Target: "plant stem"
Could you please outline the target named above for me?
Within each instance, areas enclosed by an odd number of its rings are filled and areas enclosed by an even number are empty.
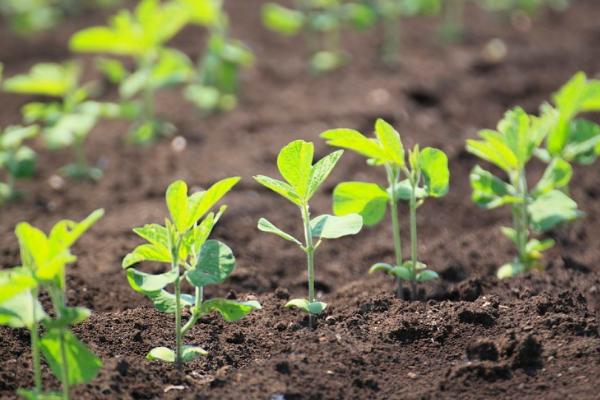
[[[182,339],[188,331],[195,325],[200,316],[201,311],[201,307],[203,300],[203,287],[196,287],[195,294],[196,300],[195,298],[195,303],[192,315],[185,325],[183,326],[181,335]]]
[[[174,283],[175,288],[176,306],[176,358],[175,362],[178,369],[182,368],[182,343],[181,310],[181,287],[180,276],[178,275]]]
[[[307,257],[308,279],[308,299],[311,304],[315,301],[314,274],[314,247],[310,225],[310,217],[309,206],[306,204],[302,206],[302,218],[304,223],[305,243],[305,250]],[[309,328],[313,330],[314,324],[314,315],[309,312]]]
[[[386,165],[387,178],[392,192],[392,196],[390,196],[389,203],[391,214],[393,238],[396,262],[396,266],[401,266],[403,262],[400,229],[398,214],[398,206],[396,197],[397,183],[397,177],[392,167]],[[402,280],[397,275],[396,280],[396,298],[401,298],[403,290]]]
[[[528,206],[528,196],[527,192],[528,190],[526,177],[523,169],[518,175],[516,185],[519,195],[522,199],[522,202],[513,207],[513,215],[515,227],[517,235],[516,239],[519,259],[523,264],[523,266],[527,266],[526,254],[527,256],[526,248],[529,235],[527,208]]]
[[[411,284],[412,300],[416,299],[417,295],[416,290],[417,260],[417,234],[416,211],[417,207],[416,202],[416,194],[418,179],[414,181],[411,178],[411,182],[410,211],[410,227],[411,249]]]
[[[32,357],[34,380],[34,390],[36,394],[42,394],[42,386],[41,365],[40,361],[39,338],[39,328],[37,320],[37,302],[39,294],[38,289],[34,288],[31,293],[33,300],[32,318],[33,320],[31,331],[31,345]]]
[[[60,378],[62,386],[62,400],[69,400],[69,396],[70,388],[69,389],[68,360],[66,355],[65,336],[64,338],[65,332],[64,326],[59,329],[59,335],[61,363],[60,367],[61,371]],[[61,281],[63,284],[50,287],[49,291],[55,312],[58,319],[63,318],[63,310],[66,304],[62,287],[64,287],[65,278],[63,274]]]

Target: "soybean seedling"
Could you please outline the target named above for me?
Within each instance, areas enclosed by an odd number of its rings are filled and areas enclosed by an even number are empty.
[[[561,224],[574,220],[582,215],[575,202],[565,192],[572,175],[572,169],[569,163],[559,158],[554,158],[546,168],[541,178],[533,188],[529,188],[526,175],[526,167],[531,158],[555,123],[556,115],[550,110],[540,117],[530,116],[522,109],[517,107],[507,112],[498,125],[497,130],[483,130],[479,132],[480,140],[467,140],[467,151],[501,169],[508,178],[507,182],[477,165],[471,173],[470,178],[473,191],[472,198],[475,203],[486,209],[491,209],[506,205],[511,206],[513,218],[513,227],[503,227],[501,232],[517,246],[517,255],[513,261],[500,267],[496,275],[501,279],[515,276],[520,273],[536,269],[542,270],[542,252],[552,247],[554,243],[552,239],[541,240],[530,238],[531,232],[544,233]]]
[[[134,143],[147,144],[162,136],[168,136],[176,130],[173,125],[156,117],[155,112],[155,100],[157,91],[187,82],[193,72],[192,63],[184,53],[166,47],[166,43],[180,31],[186,23],[187,19],[186,13],[179,5],[172,2],[163,4],[158,0],[141,0],[133,13],[127,10],[122,10],[112,18],[108,26],[99,26],[87,28],[74,34],[70,40],[70,47],[74,52],[110,54],[117,56],[125,56],[134,59],[137,68],[131,73],[127,73],[124,67],[116,60],[102,63],[112,71],[111,77],[120,81],[119,91],[124,103],[131,104],[129,115],[134,121],[129,137]]]
[[[180,181],[173,182],[166,191],[166,202],[171,218],[165,220],[165,225],[150,224],[134,229],[134,232],[148,242],[137,247],[123,259],[122,265],[126,270],[129,283],[133,289],[149,298],[158,311],[175,315],[175,350],[165,347],[157,347],[151,350],[147,356],[148,360],[158,360],[175,364],[179,369],[182,364],[207,353],[202,347],[185,345],[183,341],[185,336],[201,317],[215,311],[219,312],[226,321],[237,321],[254,310],[262,308],[257,301],[239,302],[220,298],[204,299],[204,287],[221,283],[232,273],[235,267],[235,259],[231,249],[221,241],[207,239],[226,208],[222,206],[217,212],[208,212],[240,179],[236,177],[225,179],[216,183],[207,190],[188,195],[187,183]],[[131,267],[141,261],[151,261],[169,264],[168,270],[160,274],[147,274]],[[182,278],[195,288],[195,296],[182,293]],[[182,311],[189,308],[191,315],[186,324],[182,324]],[[165,290],[168,285],[174,286],[174,294]]]
[[[28,73],[19,75],[6,79],[3,85],[3,89],[8,92],[30,95],[44,96],[55,99],[47,102],[32,102],[25,105],[22,110],[24,120],[28,123],[38,122],[41,126],[41,132],[46,145],[51,149],[71,148],[76,161],[61,168],[61,173],[69,177],[83,179],[99,179],[103,173],[99,168],[91,166],[87,160],[85,153],[85,142],[89,134],[96,125],[99,119],[103,117],[115,117],[119,115],[121,109],[115,104],[88,100],[92,89],[88,86],[80,86],[79,82],[81,73],[79,64],[75,62],[66,62],[62,64],[42,63],[34,65]]]
[[[185,91],[186,98],[202,110],[207,112],[220,111],[229,111],[236,107],[238,95],[240,90],[240,76],[242,69],[252,66],[254,62],[254,55],[245,44],[230,37],[228,16],[223,8],[223,0],[177,0],[186,10],[190,22],[208,29],[209,35],[205,48],[198,60],[195,73]]]
[[[37,135],[39,127],[35,126],[24,127],[18,126],[8,126],[0,136],[0,168],[6,171],[7,183],[0,183],[0,204],[9,201],[17,199],[20,195],[15,186],[16,180],[30,177],[34,174],[36,165],[37,157],[34,151],[29,147],[23,144],[25,140],[29,139]]]
[[[418,261],[416,211],[427,197],[442,197],[448,192],[449,182],[448,157],[440,150],[429,147],[422,149],[417,145],[408,153],[408,162],[399,133],[390,124],[379,118],[375,125],[375,138],[368,138],[358,131],[349,129],[335,129],[324,132],[321,136],[331,145],[352,150],[368,158],[368,164],[385,168],[389,187],[385,188],[373,183],[361,182],[342,182],[334,188],[333,208],[335,215],[345,215],[358,212],[363,218],[366,225],[373,226],[377,224],[385,217],[387,203],[390,208],[395,256],[395,264],[377,263],[371,267],[369,272],[383,271],[395,277],[397,282],[396,297],[402,297],[402,281],[411,282],[412,298],[417,297],[416,284],[439,278],[437,273]],[[398,203],[401,199],[409,202],[411,254],[410,261],[403,261],[398,210]]]
[[[286,182],[261,175],[253,177],[257,182],[295,204],[300,210],[304,231],[304,243],[293,236],[279,229],[265,218],[261,218],[258,223],[258,229],[264,232],[272,233],[296,244],[306,253],[308,276],[308,299],[298,298],[290,301],[284,306],[288,308],[295,307],[309,313],[309,326],[312,330],[314,323],[314,316],[322,313],[328,304],[316,300],[314,280],[315,272],[314,253],[324,239],[334,239],[358,233],[362,228],[363,223],[361,215],[351,214],[341,217],[329,215],[321,215],[312,219],[310,216],[309,201],[329,175],[342,155],[344,151],[337,151],[328,155],[313,165],[314,147],[312,143],[300,140],[296,140],[283,147],[277,158],[277,165],[280,173]]]
[[[70,248],[103,214],[103,210],[97,210],[80,222],[66,220],[60,221],[53,227],[48,235],[27,223],[23,222],[18,224],[15,232],[19,242],[22,266],[0,271],[0,324],[15,328],[26,328],[30,331],[34,385],[32,390],[19,389],[18,393],[26,399],[59,399],[68,400],[71,386],[90,382],[97,374],[102,365],[101,360],[92,353],[90,349],[76,338],[70,327],[86,320],[91,313],[86,307],[67,307],[65,270],[67,265],[76,261],[76,257],[71,253]],[[43,393],[41,363],[42,353],[53,374],[61,381],[62,393]],[[52,306],[52,318],[44,309],[38,298],[42,292],[48,293]],[[40,337],[40,323],[45,329]]]

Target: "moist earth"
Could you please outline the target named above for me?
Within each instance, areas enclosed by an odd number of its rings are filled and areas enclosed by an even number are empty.
[[[600,8],[596,0],[578,1],[565,13],[544,12],[531,22],[522,18],[511,20],[489,16],[472,7],[468,11],[465,42],[446,46],[435,39],[436,21],[422,17],[404,22],[400,63],[392,69],[377,62],[378,33],[348,33],[344,40],[353,62],[333,75],[311,76],[307,71],[302,39],[284,39],[262,29],[259,19],[260,0],[228,1],[233,34],[248,43],[256,53],[257,65],[243,76],[244,96],[235,112],[203,117],[174,90],[160,94],[157,108],[177,126],[187,145],[183,151],[167,139],[145,149],[123,144],[128,125],[122,122],[102,122],[86,143],[89,157],[105,169],[105,177],[97,183],[61,181],[52,175],[70,158],[70,153],[41,151],[38,176],[21,186],[28,195],[20,202],[0,209],[0,267],[7,268],[19,263],[18,245],[13,233],[15,223],[25,220],[47,230],[59,218],[79,219],[95,208],[104,207],[107,214],[74,248],[79,260],[68,270],[68,303],[92,308],[93,316],[74,330],[104,361],[104,367],[93,383],[75,388],[73,399],[483,399],[597,399],[600,370],[600,252],[598,237],[600,182],[597,165],[575,168],[571,193],[587,216],[582,220],[549,234],[558,244],[545,256],[546,271],[529,273],[508,281],[497,281],[494,271],[515,252],[498,227],[511,224],[508,210],[482,211],[471,203],[468,174],[478,161],[464,150],[465,139],[475,136],[477,129],[494,127],[506,109],[519,104],[531,113],[577,70],[594,75],[600,68]],[[281,309],[288,298],[306,295],[305,257],[295,245],[256,230],[257,220],[263,216],[290,233],[301,234],[300,216],[295,207],[252,181],[252,174],[276,175],[275,161],[279,148],[296,138],[314,141],[318,158],[331,151],[317,136],[327,128],[348,127],[370,132],[377,116],[385,118],[399,129],[406,145],[436,146],[448,153],[452,176],[450,194],[422,205],[418,217],[420,259],[442,275],[439,281],[423,285],[420,301],[395,299],[390,277],[366,274],[371,263],[394,260],[389,223],[365,230],[356,236],[322,244],[317,253],[316,288],[328,307],[312,332],[303,313]],[[135,226],[164,220],[164,189],[174,179],[184,179],[199,189],[221,178],[242,175],[243,181],[225,198],[229,207],[213,235],[235,249],[238,266],[228,283],[207,289],[207,295],[260,300],[264,308],[237,323],[226,323],[215,314],[201,319],[188,336],[186,341],[204,347],[210,355],[185,365],[182,371],[143,358],[153,346],[174,346],[174,318],[156,312],[148,301],[130,289],[120,266],[122,257],[141,241],[130,231]],[[19,39],[0,27],[0,56],[8,75],[26,71],[33,63],[71,58],[66,43],[70,34],[85,26],[102,23],[108,14],[94,13],[70,19],[53,31],[33,39]],[[32,386],[28,332],[0,327],[0,398],[13,399],[16,388]],[[367,166],[362,158],[347,152],[313,204],[313,214],[330,212],[332,189],[341,180],[383,181],[382,171]],[[20,122],[19,107],[33,99],[0,93],[0,126]],[[205,36],[200,29],[187,29],[172,44],[197,58]],[[503,59],[492,61],[483,49],[496,37],[504,42],[508,51]],[[103,83],[102,99],[117,99],[116,89]],[[46,367],[43,378],[51,389],[59,386]],[[402,209],[403,241],[408,244],[406,209]],[[541,165],[533,165],[530,180],[540,177]],[[93,70],[91,57],[78,57]],[[93,71],[86,78],[100,79]]]

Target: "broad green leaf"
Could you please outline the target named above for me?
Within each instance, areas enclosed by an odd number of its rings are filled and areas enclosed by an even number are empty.
[[[197,287],[203,287],[209,285],[222,283],[233,271],[235,267],[235,258],[232,251],[228,246],[221,242],[216,240],[208,240],[202,247],[198,256],[197,263],[192,270],[186,271],[186,278],[191,284]]]
[[[147,224],[142,227],[138,227],[133,229],[134,233],[146,240],[151,244],[157,247],[163,247],[168,254],[169,243],[168,232],[166,228],[158,224]]]
[[[390,264],[384,263],[376,263],[369,269],[369,273],[373,273],[375,272],[382,271],[390,275],[395,276],[403,280],[409,281],[412,280],[412,274],[409,268],[405,266],[395,266]]]
[[[530,215],[530,222],[534,230],[541,232],[545,232],[563,223],[569,222],[582,216],[584,214],[577,209],[577,204],[563,192],[557,190],[553,190],[542,195],[528,206],[528,211]]]
[[[416,281],[419,282],[424,282],[440,278],[436,271],[428,270],[423,270],[416,275]]]
[[[221,5],[223,1],[219,0],[177,0],[178,3],[186,7],[187,7],[188,16],[193,23],[208,27],[219,24],[222,17]]]
[[[529,145],[530,135],[529,137],[530,120],[528,114],[522,109],[518,107],[508,111],[498,125],[498,132],[504,137],[504,142],[510,149],[512,153],[516,156],[519,168],[522,169],[527,162],[530,156],[529,151]]]
[[[39,130],[38,126],[33,125],[33,126],[24,127],[22,126],[8,126],[0,136],[0,149],[18,149],[22,144],[26,140],[34,137],[38,134]]]
[[[170,213],[173,222],[180,233],[186,232],[189,227],[188,224],[190,217],[189,211],[188,190],[187,184],[181,180],[177,180],[169,185],[165,195],[167,207]]]
[[[358,214],[350,214],[343,216],[334,216],[325,214],[317,217],[310,221],[311,235],[316,238],[323,239],[334,239],[358,233],[362,229],[363,223],[362,217]]]
[[[176,310],[176,300],[175,295],[170,293],[163,289],[163,290],[143,292],[143,294],[151,300],[155,308],[160,312],[171,314],[174,314]],[[194,305],[195,299],[192,295],[182,294],[180,299],[181,301],[181,308],[189,307]]]
[[[157,360],[170,363],[174,363],[176,358],[176,352],[166,347],[155,347],[147,354],[146,359],[152,361]]]
[[[506,227],[501,227],[501,232],[508,238],[516,245],[518,245],[518,236],[517,232],[514,228]]]
[[[79,79],[80,68],[77,63],[72,62],[68,62],[63,64],[45,63],[40,63],[33,66],[27,74],[18,75],[7,79],[3,82],[3,87],[5,91],[14,93],[36,95],[41,95],[57,97],[61,97],[65,96],[76,87]]]
[[[144,244],[138,246],[130,253],[126,255],[122,262],[122,268],[127,268],[133,265],[143,261],[153,261],[158,262],[169,263],[172,261],[172,257],[169,251],[164,246],[160,246],[149,244]]]
[[[517,160],[514,154],[501,142],[497,140],[492,141],[474,140],[469,139],[467,142],[467,151],[482,159],[491,163],[497,166],[508,173],[517,169]]]
[[[395,199],[398,201],[409,201],[411,196],[412,188],[411,184],[409,179],[405,179],[395,184]],[[427,197],[427,191],[421,187],[416,187],[416,198],[421,199]],[[387,192],[390,197],[392,196],[392,188],[391,186],[387,188]]]
[[[33,176],[35,172],[37,163],[37,155],[32,149],[26,146],[22,146],[13,154],[13,158],[6,163],[6,169],[12,176],[18,179],[29,178]],[[1,160],[2,156],[0,151],[0,168],[3,163]]]
[[[327,144],[334,146],[351,150],[376,161],[379,164],[392,163],[394,160],[389,159],[387,154],[376,140],[367,138],[361,133],[355,130],[349,129],[335,129],[333,130],[329,130],[321,134],[321,137],[327,141]]]
[[[536,253],[542,252],[551,248],[555,245],[555,241],[552,239],[548,239],[541,241],[537,239],[531,239],[526,246],[526,253],[531,254],[537,258],[538,255]]]
[[[399,166],[403,166],[405,163],[404,156],[405,158],[405,153],[399,133],[388,123],[382,119],[377,119],[375,126],[375,133],[383,149],[386,154],[386,158]]]
[[[301,206],[303,202],[299,195],[292,186],[284,182],[271,178],[262,175],[258,175],[253,178],[262,185],[275,192],[295,204]]]
[[[380,222],[385,215],[388,199],[388,193],[376,184],[363,182],[344,182],[337,185],[333,192],[333,211],[335,215],[345,215],[357,213],[362,216],[364,224],[368,226],[374,225]]]
[[[210,235],[214,227],[224,212],[227,208],[226,206],[222,206],[216,215],[212,212],[207,215],[199,224],[189,231],[187,235],[183,239],[183,244],[180,255],[181,259],[185,259],[190,254],[196,255],[199,254],[200,250]]]
[[[43,323],[45,328],[49,330],[54,329],[68,328],[69,327],[80,323],[88,319],[91,314],[90,310],[84,307],[66,307],[62,310],[62,314],[60,318],[46,319]]]
[[[382,271],[389,274],[392,274],[392,270],[394,269],[394,266],[390,264],[386,263],[379,262],[371,266],[369,270],[369,274],[377,272]]]
[[[58,222],[52,229],[49,236],[51,250],[57,252],[70,248],[75,242],[99,220],[104,214],[104,209],[97,209],[80,222],[65,220]]]
[[[16,226],[15,233],[18,239],[20,248],[20,257],[24,267],[34,271],[49,258],[50,248],[48,239],[42,231],[25,222],[21,222]]]
[[[226,178],[215,183],[206,191],[193,194],[189,200],[189,218],[187,222],[188,229],[195,224],[201,218],[240,181],[240,177],[232,177],[230,178]]]
[[[263,232],[272,233],[284,239],[295,243],[302,246],[301,242],[289,234],[283,231],[278,228],[265,218],[261,218],[258,222],[258,229]]]
[[[314,153],[314,144],[300,140],[295,140],[282,148],[277,159],[277,166],[283,178],[291,185],[301,198],[306,200],[308,192],[312,169],[312,164]]]
[[[36,287],[37,283],[29,270],[22,267],[17,267],[5,270],[0,270],[0,303],[1,303],[23,292],[28,291]]]
[[[551,191],[555,189],[560,189],[568,186],[572,176],[572,168],[569,163],[561,159],[555,158],[551,162],[547,167],[542,177],[532,191],[532,195],[534,198]]]
[[[526,271],[527,269],[522,263],[517,261],[513,261],[513,262],[505,264],[499,268],[496,274],[499,279],[504,279],[511,278],[521,273]]]
[[[568,161],[575,161],[581,164],[588,165],[592,163],[596,160],[598,154],[595,150],[600,143],[600,126],[590,121],[582,119],[575,119],[568,125],[568,140],[561,154],[564,159]]]
[[[313,302],[310,302],[306,299],[293,299],[284,305],[287,308],[297,308],[302,310],[312,315],[318,315],[322,313],[326,309],[327,305],[326,303],[317,301]]]
[[[208,352],[202,348],[197,346],[191,346],[187,345],[182,347],[182,353],[181,357],[183,362],[189,362],[194,360],[201,356],[205,356],[208,355]]]
[[[424,177],[425,186],[425,190],[429,196],[436,197],[441,197],[447,194],[449,185],[449,179],[450,175],[448,167],[448,160],[446,155],[438,149],[427,147],[422,150],[419,154],[419,165]]]
[[[176,86],[188,82],[192,77],[194,73],[194,69],[193,64],[186,54],[177,50],[167,48],[160,51],[158,60],[153,66],[148,77],[149,81],[146,83],[155,89],[162,89]]]
[[[239,320],[251,312],[262,308],[259,302],[253,301],[239,302],[227,299],[213,298],[203,302],[201,306],[201,314],[208,314],[213,311],[219,312],[226,321],[231,322]]]
[[[133,268],[127,269],[127,278],[130,285],[136,292],[143,293],[159,291],[175,281],[179,275],[179,271],[176,269],[172,269],[162,274],[148,274],[137,270]]]
[[[476,165],[470,175],[470,182],[473,190],[472,197],[473,202],[482,207],[488,209],[495,208],[507,204],[511,204],[523,202],[517,195],[516,189],[511,185],[498,178],[491,173]]]
[[[41,321],[47,317],[47,316],[41,304],[34,298],[30,292],[20,292],[9,299],[0,303],[0,325],[6,325],[12,328],[24,328],[31,329],[34,323]]]
[[[92,353],[87,346],[78,340],[72,332],[68,331],[51,330],[42,337],[40,341],[40,347],[49,366],[55,376],[60,378],[61,374],[61,342],[60,338],[62,333],[68,369],[68,382],[72,385],[87,383],[94,379],[102,365],[101,360]]]
[[[262,6],[261,16],[263,25],[269,29],[286,36],[292,36],[297,34],[303,27],[305,20],[304,14],[301,12],[287,8],[275,3],[267,3]]]
[[[340,158],[343,154],[343,150],[339,150],[332,153],[326,156],[319,161],[312,167],[308,185],[308,192],[306,198],[307,201],[312,197],[321,185],[328,177]]]

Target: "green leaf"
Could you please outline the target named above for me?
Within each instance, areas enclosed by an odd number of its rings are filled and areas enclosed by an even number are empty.
[[[50,244],[51,248],[55,251],[61,251],[69,248],[87,231],[104,215],[104,209],[97,209],[79,223],[75,222],[76,221],[65,220],[58,222],[52,229],[49,236]]]
[[[376,140],[367,138],[361,133],[355,130],[349,129],[336,129],[332,130],[329,130],[321,134],[321,137],[327,141],[327,144],[351,150],[376,161],[379,164],[391,163],[393,161],[388,158],[387,154]]]
[[[152,301],[155,308],[160,312],[171,314],[174,314],[176,310],[176,300],[175,295],[170,293],[163,289],[164,290],[152,291],[147,291],[142,293]],[[181,301],[181,308],[183,309],[186,307],[193,306],[195,302],[195,297],[186,294],[182,294],[180,299]]]
[[[391,274],[403,280],[408,281],[412,280],[412,274],[409,268],[403,265],[404,266],[396,266],[392,269]]]
[[[27,74],[18,75],[5,80],[3,86],[4,90],[8,92],[23,94],[52,96],[55,97],[64,97],[76,87],[79,79],[80,69],[78,64],[74,62],[68,62],[63,64],[47,63],[40,63],[33,66]]]
[[[14,328],[22,328],[24,327],[31,330],[33,326],[33,324],[41,321],[47,317],[47,316],[42,306],[36,298],[35,300],[30,292],[20,292],[7,300],[0,302],[0,325],[5,325]]]
[[[239,320],[247,315],[251,312],[262,308],[259,302],[255,301],[238,302],[232,300],[217,298],[213,298],[203,302],[201,306],[201,314],[208,314],[213,311],[219,312],[226,321],[231,322]]]
[[[377,272],[382,271],[388,274],[392,274],[395,267],[395,266],[391,265],[391,264],[379,262],[371,266],[368,272],[369,274]]]
[[[159,291],[175,281],[179,275],[179,271],[176,269],[172,269],[162,274],[148,274],[137,270],[133,268],[127,269],[127,278],[130,285],[136,292],[143,293]]]
[[[506,227],[501,227],[501,232],[508,238],[516,245],[518,246],[518,236],[517,232],[514,228]]]
[[[568,186],[572,176],[572,168],[570,164],[562,159],[554,158],[547,167],[542,177],[532,191],[532,195],[534,198],[538,197],[555,189],[560,189]]]
[[[581,217],[583,213],[577,209],[577,204],[563,192],[557,190],[553,190],[540,196],[528,206],[528,211],[530,215],[531,223],[533,229],[539,232],[545,232],[559,225]]]
[[[0,270],[0,303],[1,303],[23,292],[31,290],[37,286],[37,282],[32,275],[30,270],[22,267],[16,267],[5,270]]]
[[[38,134],[39,130],[38,126],[33,125],[33,126],[24,127],[20,126],[8,126],[0,136],[0,149],[18,149],[22,145],[25,140],[30,139],[34,137]]]
[[[278,169],[285,180],[293,187],[295,191],[302,199],[306,200],[308,196],[307,197],[312,170],[312,164],[314,153],[314,144],[300,140],[295,140],[282,148],[278,155],[277,162]]]
[[[240,181],[240,177],[230,177],[219,181],[214,184],[206,191],[193,194],[189,200],[189,218],[187,222],[188,228],[194,225],[201,218],[220,200]]]
[[[152,361],[157,360],[170,363],[174,363],[176,358],[175,351],[172,350],[166,347],[155,347],[147,354],[146,359]]]
[[[271,178],[262,175],[258,175],[253,178],[262,185],[273,191],[297,205],[302,205],[302,200],[299,195],[292,186],[284,182]]]
[[[290,308],[297,308],[302,310],[312,315],[318,315],[322,313],[326,309],[327,305],[326,303],[317,301],[313,302],[310,302],[306,299],[292,299],[283,307]]]
[[[57,330],[51,330],[42,337],[40,341],[40,347],[49,366],[53,373],[57,377],[61,377],[61,367],[62,363],[60,338],[62,333],[64,344],[64,351],[66,358],[68,369],[68,383],[72,385],[87,383],[94,379],[102,365],[101,360],[92,353],[89,348],[77,339],[72,332],[68,331],[61,332]]]
[[[365,225],[370,226],[377,224],[384,218],[388,200],[388,193],[376,184],[363,182],[344,182],[337,185],[333,192],[333,211],[335,215],[345,215],[357,213],[361,215]]]
[[[498,279],[504,279],[511,278],[527,270],[526,266],[524,266],[521,262],[515,261],[510,263],[505,264],[498,269],[497,274]]]
[[[263,232],[272,233],[284,239],[295,243],[302,246],[301,242],[289,234],[283,231],[278,228],[265,218],[261,218],[258,222],[258,229]]]
[[[54,392],[38,393],[34,390],[18,389],[16,394],[22,397],[26,400],[62,400],[63,398],[62,393]]]
[[[428,147],[422,150],[419,154],[419,165],[424,177],[425,186],[425,190],[429,196],[436,197],[441,197],[447,194],[449,185],[449,179],[450,175],[448,167],[448,160],[446,155],[440,150]]]
[[[173,222],[180,233],[186,232],[188,228],[189,215],[188,188],[186,183],[181,180],[177,180],[169,185],[165,195],[167,207],[170,213]]]
[[[386,158],[398,166],[403,166],[405,163],[405,153],[399,133],[388,123],[382,119],[377,119],[375,126],[375,133],[386,154]]]
[[[343,216],[334,216],[325,214],[317,217],[310,221],[311,235],[316,238],[323,239],[334,239],[358,233],[362,228],[363,222],[362,217],[358,214],[350,214]]]
[[[154,245],[150,244],[145,244],[137,246],[131,253],[126,255],[122,262],[122,268],[127,268],[133,265],[143,261],[153,261],[157,262],[170,263],[172,257],[169,251],[163,246]]]
[[[551,239],[548,239],[541,241],[537,239],[531,239],[526,246],[526,252],[531,255],[533,255],[536,259],[536,253],[542,252],[551,248],[555,245],[555,241]]]
[[[274,3],[267,3],[263,5],[261,13],[262,17],[262,22],[264,26],[271,30],[286,36],[294,36],[302,29],[305,19],[302,12],[290,9]]]
[[[343,154],[343,150],[339,150],[332,153],[326,156],[319,161],[312,167],[308,185],[308,192],[306,198],[307,202],[311,198],[321,185],[328,177],[340,158]]]
[[[208,240],[202,247],[198,256],[197,263],[192,270],[186,271],[186,278],[191,284],[197,287],[222,283],[233,271],[235,267],[235,258],[232,251],[228,246],[221,242],[216,240]]]
[[[472,197],[473,202],[482,207],[488,209],[495,208],[507,204],[515,204],[523,201],[517,195],[516,189],[511,185],[501,180],[488,171],[476,165],[470,175],[470,182],[473,190]]]
[[[205,356],[208,355],[208,352],[202,348],[197,346],[193,346],[185,345],[182,349],[182,353],[181,357],[183,362],[189,362],[194,360],[201,356]]]
[[[568,127],[568,140],[562,152],[562,156],[565,160],[577,162],[581,164],[588,165],[595,161],[598,153],[595,149],[600,143],[600,126],[590,121],[582,119],[578,119],[571,121]]]
[[[424,282],[440,278],[436,271],[428,270],[423,270],[416,275],[416,281],[419,282]]]
[[[168,232],[166,228],[158,224],[147,224],[142,227],[134,228],[133,230],[137,235],[146,240],[157,248],[163,248],[168,253],[169,240],[168,236]]]
[[[49,330],[52,329],[56,329],[67,328],[73,325],[78,324],[88,319],[91,314],[90,310],[84,307],[66,307],[62,309],[60,318],[57,317],[53,319],[46,319],[43,323],[45,328]]]

